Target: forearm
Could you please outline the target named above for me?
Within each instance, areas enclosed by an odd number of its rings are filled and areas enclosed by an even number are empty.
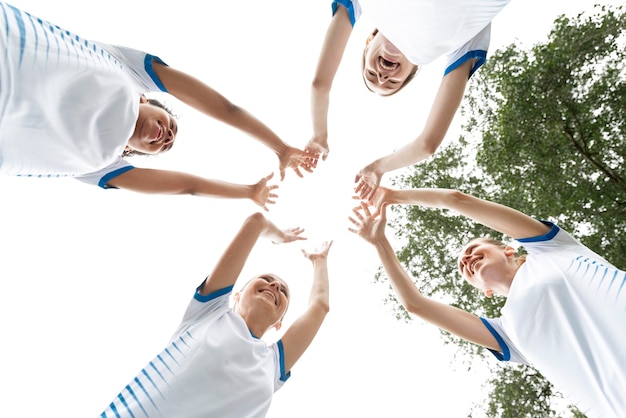
[[[374,171],[383,174],[415,164],[429,157],[435,152],[438,145],[430,145],[420,137],[418,137],[413,141],[405,145],[399,149],[387,155],[376,160],[370,164]]]
[[[244,109],[239,107],[234,106],[232,110],[233,114],[228,123],[234,126],[240,130],[246,133],[273,151],[278,156],[283,155],[289,146],[276,134],[267,126]]]
[[[404,306],[406,310],[412,313],[418,313],[421,302],[424,298],[410,278],[400,263],[391,245],[388,240],[385,238],[376,242],[375,246],[382,264],[390,280],[392,287],[400,302]]]
[[[319,259],[313,260],[313,266],[314,270],[313,275],[313,281],[309,298],[309,306],[320,309],[324,314],[328,312],[330,308],[329,303],[329,284],[327,264],[327,260],[325,259]]]
[[[182,195],[193,195],[206,197],[239,199],[244,198],[252,198],[254,190],[254,185],[246,185],[231,183],[219,180],[204,178],[187,173],[172,171],[135,168],[112,179],[108,184],[112,186],[137,192],[151,194]]]
[[[452,210],[477,222],[513,238],[523,238],[541,235],[547,232],[550,228],[539,221],[515,209],[500,204],[475,197],[456,190],[435,188],[419,188],[404,190],[392,190],[388,203],[393,204],[413,204],[428,207]]]
[[[155,63],[154,68],[156,73],[167,88],[168,92],[183,102],[204,114],[240,130],[250,135],[274,151],[277,155],[281,155],[285,150],[287,146],[272,130],[244,109],[232,103],[214,89],[194,77],[176,69]]]
[[[312,88],[311,99],[311,111],[313,134],[314,138],[326,141],[328,136],[327,123],[327,119],[329,104],[329,87],[317,86],[314,81]]]

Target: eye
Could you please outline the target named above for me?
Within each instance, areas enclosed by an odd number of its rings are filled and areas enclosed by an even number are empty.
[[[270,278],[269,278],[265,276],[261,276],[260,279],[262,279],[269,283],[271,282]]]
[[[283,286],[282,285],[280,289],[281,293],[282,293],[286,296],[288,296],[288,293],[285,287]]]

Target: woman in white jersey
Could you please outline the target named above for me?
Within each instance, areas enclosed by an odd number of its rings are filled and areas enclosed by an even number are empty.
[[[23,176],[46,177],[71,176],[103,188],[121,188],[145,193],[188,194],[234,198],[249,198],[265,208],[271,194],[266,184],[271,175],[252,185],[241,185],[206,179],[181,172],[135,168],[121,156],[125,153],[155,154],[169,150],[175,142],[178,126],[174,116],[143,96],[147,92],[166,92],[199,111],[248,134],[274,151],[278,157],[281,181],[287,168],[292,168],[302,178],[301,169],[310,172],[312,168],[305,152],[289,146],[259,120],[196,78],[168,66],[158,57],[129,48],[90,41],[82,38],[6,3],[0,3],[0,173]]]
[[[471,76],[485,61],[490,39],[490,22],[510,0],[334,0],[332,4],[333,17],[327,31],[312,84],[312,113],[313,135],[304,149],[325,160],[329,152],[327,124],[330,90],[354,25],[363,13],[377,26],[367,40],[363,55],[362,76],[368,89],[380,95],[389,96],[400,90],[414,77],[420,66],[427,64],[439,57],[447,55],[447,62],[445,72],[425,126],[416,138],[395,152],[374,161],[360,170],[355,179],[356,185],[355,190],[362,199],[370,199],[379,184],[384,173],[408,166],[424,159],[433,154],[442,141],[461,102],[467,81]]]
[[[626,412],[626,331],[626,274],[583,245],[553,223],[537,220],[511,208],[448,189],[423,189],[395,190],[379,187],[370,204],[379,209],[373,217],[366,202],[355,208],[350,219],[354,226],[350,230],[375,246],[383,266],[400,301],[407,311],[447,331],[490,350],[498,360],[533,365],[588,417],[603,418],[624,416]],[[451,210],[515,239],[527,250],[527,256],[519,256],[514,248],[498,241],[481,238],[473,240],[464,246],[457,261],[462,277],[490,297],[495,293],[508,297],[499,318],[485,318],[427,298],[421,294],[397,258],[385,234],[386,208],[390,204],[409,204]]]
[[[280,329],[282,320],[287,310],[291,296],[287,283],[274,274],[266,273],[255,276],[233,295],[234,307],[230,307],[229,302],[233,288],[249,256],[259,237],[264,237],[275,243],[285,243],[307,239],[302,237],[303,229],[298,227],[281,230],[259,212],[247,218],[211,272],[198,288],[168,346],[158,355],[126,386],[101,415],[102,418],[137,417],[141,416],[174,418],[179,417],[262,418],[266,416],[274,392],[280,388],[290,376],[291,369],[311,343],[329,310],[329,286],[327,260],[332,241],[325,242],[313,252],[301,251],[313,264],[313,277],[308,307],[289,327],[278,341],[268,345],[261,337],[271,328]]]

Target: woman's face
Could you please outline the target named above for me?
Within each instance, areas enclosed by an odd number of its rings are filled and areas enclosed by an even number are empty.
[[[401,51],[379,32],[370,35],[364,54],[363,77],[365,82],[369,89],[378,94],[383,95],[389,95],[395,92],[402,86],[404,81],[411,73],[415,69],[415,65],[408,60]]]
[[[257,313],[264,312],[273,324],[280,322],[287,310],[290,298],[289,288],[283,280],[272,274],[263,274],[254,278],[244,286],[244,287],[239,293],[238,302],[240,310],[252,310]]]
[[[518,266],[513,259],[515,252],[512,247],[503,247],[479,240],[475,240],[466,245],[461,253],[458,263],[461,275],[471,284],[475,287],[482,290],[493,289],[499,289],[503,284],[512,279]]]
[[[134,132],[127,144],[129,148],[147,154],[155,154],[167,151],[172,147],[175,140],[178,128],[174,117],[163,109],[142,100],[139,107],[139,113]]]

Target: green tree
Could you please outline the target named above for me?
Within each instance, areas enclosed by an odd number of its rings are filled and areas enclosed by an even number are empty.
[[[462,110],[464,117],[463,136],[438,152],[435,156],[392,180],[395,188],[440,187],[457,189],[516,208],[536,218],[553,220],[588,246],[622,269],[626,265],[626,173],[623,167],[626,155],[626,15],[622,7],[596,6],[593,13],[557,19],[546,41],[524,50],[514,44],[496,52],[471,81]],[[396,253],[423,293],[479,315],[498,317],[504,298],[486,299],[460,278],[456,264],[458,251],[465,242],[476,236],[502,237],[453,213],[414,206],[393,206],[390,221],[402,249]],[[538,372],[530,367],[496,364],[484,350],[444,333],[444,342],[458,344],[460,357],[469,368],[478,360],[491,370],[486,386],[486,401],[475,405],[469,415],[481,411],[491,417],[529,417],[584,416],[567,402]],[[408,316],[390,291],[389,302],[395,307],[398,319],[409,320]],[[385,281],[384,271],[379,270],[375,279]]]

